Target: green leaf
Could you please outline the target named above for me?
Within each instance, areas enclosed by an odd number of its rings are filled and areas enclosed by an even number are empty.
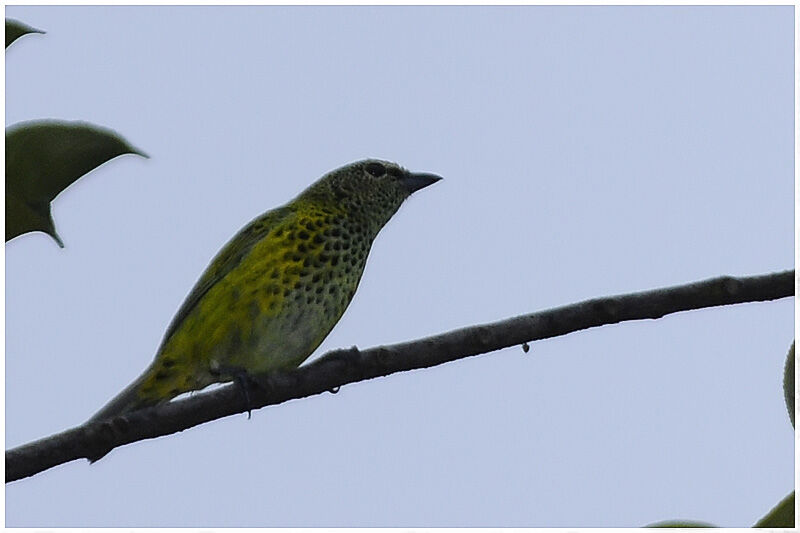
[[[125,154],[147,155],[129,145],[124,139],[112,130],[81,122],[43,120],[20,123],[8,128],[6,132],[6,241],[27,232],[41,231],[51,236],[63,248],[63,244],[56,233],[49,205],[57,195],[83,175],[113,158]]]
[[[716,526],[705,522],[686,520],[669,520],[655,523],[645,526],[649,528],[715,528]]]
[[[795,427],[795,345],[794,340],[787,355],[784,370],[784,376],[783,380],[784,396],[786,405],[793,428]]]
[[[794,508],[795,504],[795,492],[793,491],[774,507],[769,513],[756,523],[753,527],[758,528],[795,528]]]
[[[5,47],[8,48],[15,40],[24,35],[34,33],[44,34],[46,32],[29,26],[17,20],[7,18],[5,21],[5,36],[6,42]]]
[[[7,193],[6,196],[6,239],[7,241],[23,233],[34,231],[41,231],[49,235],[57,242],[60,247],[64,247],[63,242],[56,232],[54,226],[50,210],[48,204],[43,210],[47,212],[42,214],[42,209],[37,210],[30,207],[17,197]]]

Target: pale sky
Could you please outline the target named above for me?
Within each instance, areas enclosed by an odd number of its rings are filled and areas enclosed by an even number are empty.
[[[65,250],[43,234],[25,235],[6,245],[6,448],[17,446],[82,423],[148,366],[172,316],[212,256],[248,220],[287,201],[328,171],[364,157],[379,157],[446,178],[412,197],[380,233],[352,305],[315,355],[340,347],[389,344],[601,296],[656,288],[721,275],[752,275],[793,268],[793,7],[7,7],[5,14],[48,32],[19,39],[6,53],[6,125],[34,118],[80,119],[115,129],[152,159],[124,156],[89,174],[57,198],[52,211]],[[72,462],[6,486],[6,526],[76,526],[639,526],[666,519],[696,519],[722,526],[749,527],[793,489],[793,439],[780,385],[785,355],[793,337],[793,301],[786,299],[682,313],[663,319],[607,326],[532,344],[528,355],[517,347],[440,366],[343,387],[338,395],[325,394],[206,424],[175,435],[118,448],[98,463]]]

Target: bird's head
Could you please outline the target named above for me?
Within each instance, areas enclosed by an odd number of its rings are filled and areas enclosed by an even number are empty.
[[[314,184],[304,193],[328,201],[337,207],[341,207],[350,216],[357,217],[369,222],[376,233],[385,224],[398,209],[405,199],[415,192],[442,179],[434,174],[411,172],[394,163],[376,159],[368,159],[346,165],[327,174]]]

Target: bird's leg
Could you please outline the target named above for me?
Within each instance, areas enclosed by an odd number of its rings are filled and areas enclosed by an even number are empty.
[[[241,393],[248,413],[248,419],[251,419],[251,406],[249,388],[251,385],[260,386],[244,368],[235,366],[218,366],[210,370],[211,374],[217,377],[223,376],[232,378],[236,386]]]

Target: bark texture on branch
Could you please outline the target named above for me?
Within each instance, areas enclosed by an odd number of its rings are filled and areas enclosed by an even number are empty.
[[[250,408],[254,409],[338,389],[343,385],[403,371],[429,367],[471,356],[598,326],[629,320],[654,319],[676,312],[739,303],[774,300],[795,294],[794,270],[777,273],[748,277],[720,277],[688,284],[635,293],[594,299],[487,324],[468,327],[413,341],[361,350],[355,348],[333,351],[292,372],[271,374],[258,379],[259,385],[248,387]],[[212,420],[247,411],[242,392],[231,384],[217,390],[132,413],[114,419],[82,425],[43,439],[6,451],[6,482],[24,478],[69,461],[82,458],[97,460],[116,447],[141,440],[175,433]]]

